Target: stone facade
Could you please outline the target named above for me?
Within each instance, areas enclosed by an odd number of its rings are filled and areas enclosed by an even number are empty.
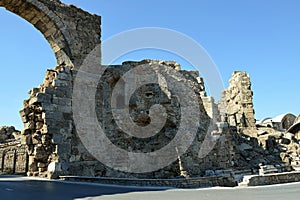
[[[176,135],[179,127],[181,119],[180,104],[177,97],[164,83],[156,84],[147,84],[138,88],[130,98],[129,107],[129,111],[133,122],[140,126],[144,127],[150,123],[149,111],[151,106],[157,103],[166,109],[167,117],[166,122],[160,132],[153,136],[144,138],[133,137],[127,134],[117,125],[113,116],[111,106],[113,91],[117,83],[121,81],[125,74],[133,70],[142,66],[154,70],[157,75],[165,75],[170,72],[164,70],[176,69],[183,77],[176,77],[176,81],[181,82],[186,82],[194,91],[195,97],[195,101],[199,103],[199,112],[193,116],[198,123],[199,128],[194,141],[191,146],[186,152],[170,165],[162,169],[149,173],[126,173],[115,170],[100,163],[86,151],[80,139],[75,137],[72,143],[71,156],[72,160],[69,164],[70,175],[79,175],[100,176],[130,178],[172,178],[182,176],[194,176],[205,175],[205,170],[210,169],[225,169],[231,166],[232,152],[228,151],[231,145],[230,141],[226,139],[225,135],[220,138],[216,143],[215,148],[204,146],[210,144],[202,144],[207,134],[214,141],[212,133],[219,132],[208,129],[211,120],[205,111],[200,94],[205,92],[196,71],[190,71],[180,70],[179,64],[168,61],[161,61],[146,60],[139,62],[126,62],[118,66],[108,66],[101,78],[97,87],[96,100],[96,105],[97,117],[106,135],[113,144],[129,152],[145,153],[156,151],[163,147],[172,141]],[[198,155],[201,148],[208,148],[211,152],[206,156],[200,159]],[[117,106],[124,106],[124,94],[118,94],[117,98]],[[126,157],[124,158],[119,158],[117,165],[128,162]],[[176,156],[175,145],[172,154]],[[133,83],[139,79],[134,77],[132,81]],[[148,74],[143,69],[142,73]]]
[[[26,145],[21,145],[21,140],[22,136],[20,135],[20,131],[16,130],[15,127],[11,126],[1,126],[0,129],[0,174],[17,174],[26,173],[28,169],[28,155]]]
[[[211,121],[204,108],[200,94],[205,92],[199,81],[198,72],[180,70],[177,63],[166,61],[154,61],[147,60],[139,62],[127,62],[119,66],[108,66],[97,87],[96,106],[98,120],[105,130],[108,138],[116,145],[129,151],[138,151],[145,152],[154,151],[169,143],[175,137],[180,121],[180,109],[178,101],[165,84],[158,85],[152,84],[141,87],[134,94],[130,103],[130,111],[133,121],[140,126],[146,126],[149,122],[148,115],[150,107],[154,104],[159,104],[164,106],[168,115],[166,123],[161,132],[151,138],[140,139],[128,136],[115,124],[110,105],[112,92],[116,84],[125,73],[144,64],[151,69],[152,65],[176,69],[184,78],[180,80],[176,77],[178,81],[184,81],[194,90],[196,100],[199,104],[200,111],[196,116],[200,128],[191,147],[178,160],[163,169],[150,173],[126,173],[118,171],[104,165],[88,152],[76,133],[72,116],[72,83],[76,77],[77,70],[61,65],[52,70],[48,70],[43,84],[38,88],[34,88],[29,92],[30,98],[24,101],[24,108],[20,112],[24,125],[24,129],[21,133],[22,137],[22,143],[28,147],[29,159],[29,168],[28,175],[37,175],[43,177],[55,178],[59,175],[75,175],[121,177],[156,178],[168,178],[181,176],[184,170],[188,176],[205,175],[205,171],[209,169],[225,169],[231,166],[233,155],[233,151],[228,151],[232,145],[225,134],[216,143],[215,148],[207,147],[211,152],[203,158],[198,157],[199,150],[210,144],[202,144],[207,134],[214,141],[214,134],[222,135],[223,130],[216,130],[217,126],[213,126],[212,130],[208,129]]]
[[[20,141],[11,141],[4,143],[0,144],[0,174],[25,174],[28,170],[28,155],[26,146],[20,144]]]
[[[111,106],[111,98],[114,88],[126,73],[142,65],[147,67],[158,66],[175,69],[186,78],[179,80],[178,76],[176,81],[187,81],[193,89],[198,100],[200,109],[199,118],[199,126],[203,128],[198,130],[195,140],[190,148],[172,164],[160,170],[149,173],[129,173],[121,172],[105,165],[97,160],[94,156],[89,153],[78,136],[72,120],[71,105],[71,90],[73,81],[77,72],[64,66],[59,66],[47,72],[44,84],[30,91],[30,99],[24,101],[25,108],[20,112],[25,126],[22,132],[25,143],[29,149],[29,175],[37,175],[45,177],[56,177],[60,175],[77,175],[128,178],[172,178],[184,175],[188,177],[211,175],[215,174],[214,170],[222,170],[229,169],[244,170],[251,169],[257,172],[259,164],[275,164],[279,167],[292,164],[299,159],[298,144],[294,137],[272,129],[258,129],[240,126],[238,131],[233,125],[230,129],[226,122],[214,124],[220,118],[211,119],[208,115],[210,106],[204,106],[205,96],[200,96],[206,93],[197,72],[180,70],[179,65],[172,62],[144,60],[140,62],[126,62],[118,66],[102,66],[107,67],[97,86],[96,101],[96,109],[98,121],[104,129],[106,135],[113,144],[129,152],[149,152],[166,145],[176,135],[180,120],[180,108],[176,99],[165,85],[149,84],[138,88],[132,96],[130,101],[129,110],[133,121],[140,126],[149,125],[149,109],[154,104],[159,104],[164,106],[168,114],[167,120],[162,130],[155,136],[143,139],[130,136],[120,129],[114,119]],[[200,149],[208,149],[209,153],[203,157],[199,156]],[[124,105],[124,96],[119,95],[117,105]],[[210,137],[210,142],[216,140],[216,144],[211,148],[212,143],[204,143],[205,137]],[[210,123],[214,125],[209,128]]]

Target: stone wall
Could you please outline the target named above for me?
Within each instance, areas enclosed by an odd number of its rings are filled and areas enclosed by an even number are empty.
[[[139,126],[144,127],[150,123],[149,111],[152,105],[157,104],[162,106],[166,109],[167,117],[166,122],[160,132],[153,136],[144,138],[133,137],[125,133],[116,123],[112,113],[112,109],[111,105],[113,92],[118,82],[123,82],[122,77],[127,73],[142,66],[146,68],[140,71],[141,75],[145,75],[149,74],[144,70],[147,68],[154,70],[158,77],[161,73],[163,77],[172,70],[176,69],[181,76],[176,76],[169,84],[176,85],[175,81],[187,83],[194,91],[195,101],[199,103],[199,111],[193,116],[198,124],[198,129],[196,137],[191,146],[185,153],[168,166],[160,170],[149,173],[126,173],[115,170],[100,163],[92,156],[88,153],[79,138],[74,137],[72,143],[71,156],[72,160],[69,164],[70,174],[75,175],[103,176],[112,177],[162,178],[172,178],[184,175],[187,176],[199,176],[205,174],[205,170],[212,169],[225,169],[231,166],[232,152],[228,151],[231,145],[224,134],[218,141],[213,134],[218,132],[217,126],[213,126],[211,130],[208,127],[211,121],[204,108],[200,94],[205,92],[199,81],[198,72],[194,71],[190,71],[180,70],[179,64],[168,61],[159,61],[145,60],[140,62],[126,62],[119,66],[104,66],[108,68],[103,74],[97,87],[96,102],[97,117],[99,122],[104,130],[106,135],[113,144],[129,152],[133,152],[144,153],[156,151],[168,144],[176,135],[182,119],[179,99],[165,83],[155,84],[147,84],[140,87],[136,90],[130,98],[129,107],[129,111],[133,122]],[[116,96],[117,102],[117,106],[124,106],[125,96],[121,93]],[[207,148],[210,153],[200,158],[198,155],[201,147],[203,149]],[[128,157],[120,158],[116,164],[117,165],[128,162]],[[135,75],[131,81],[136,86],[139,77]],[[211,143],[202,144],[206,136]],[[172,156],[177,155],[174,145]],[[219,136],[224,132],[220,129]],[[84,88],[93,88],[89,85]],[[215,148],[212,147],[215,139]],[[187,131],[191,127],[185,127]],[[109,157],[113,155],[106,155]],[[150,80],[155,81],[155,79]]]
[[[71,146],[71,136],[73,127],[71,103],[72,93],[72,78],[71,71],[68,67],[61,65],[52,70],[48,70],[43,84],[38,88],[33,88],[30,92],[30,98],[24,101],[24,107],[20,112],[21,117],[24,124],[24,128],[21,133],[22,137],[22,144],[27,145],[29,154],[29,175],[38,175],[44,177],[51,177],[54,172],[63,170],[64,163],[67,163],[69,159]],[[48,169],[49,164],[51,169]]]
[[[204,80],[202,77],[198,77],[197,80],[198,84],[199,83],[202,90],[202,91],[200,94],[201,98],[203,102],[204,107],[208,115],[214,122],[214,123],[221,122],[220,112],[218,106],[218,105],[215,101],[213,97],[207,95],[205,88]]]
[[[98,122],[106,130],[105,134],[111,140],[113,144],[130,152],[149,152],[154,151],[168,144],[177,133],[181,120],[180,105],[176,96],[164,84],[148,84],[137,89],[131,98],[130,105],[130,114],[135,124],[142,126],[149,124],[149,110],[152,105],[159,104],[165,108],[168,115],[165,125],[159,133],[152,137],[143,139],[128,136],[117,125],[112,114],[111,101],[110,97],[116,84],[124,74],[142,65],[150,68],[157,65],[162,67],[176,69],[183,77],[174,77],[178,82],[184,81],[193,89],[196,100],[199,104],[199,112],[193,116],[198,124],[198,130],[191,146],[185,153],[168,166],[160,170],[149,173],[125,173],[106,166],[89,153],[83,144],[74,127],[72,112],[72,94],[73,82],[76,78],[77,70],[71,70],[64,65],[59,65],[53,70],[48,70],[44,82],[39,88],[35,88],[30,91],[30,98],[24,101],[24,108],[20,112],[25,128],[21,133],[22,137],[22,144],[27,145],[29,154],[29,168],[28,175],[32,175],[53,178],[59,175],[75,175],[121,177],[156,178],[166,178],[177,177],[182,175],[193,176],[204,175],[207,169],[225,169],[231,166],[234,153],[230,151],[232,145],[228,139],[229,133],[214,125],[208,129],[212,122],[204,108],[200,94],[204,92],[199,81],[198,72],[179,70],[179,65],[173,62],[145,60],[141,62],[127,62],[119,66],[102,66],[107,68],[97,85],[96,102],[96,107]],[[201,147],[211,153],[203,157],[198,156]],[[124,94],[120,94],[117,104],[124,105]],[[215,146],[206,143],[202,144],[206,137],[210,138],[205,141],[216,142]],[[173,155],[177,155],[174,147]]]
[[[28,170],[27,166],[28,162],[28,156],[26,146],[20,144],[20,141],[11,141],[13,142],[9,142],[2,144],[0,144],[0,173],[3,174],[25,174]]]
[[[232,74],[232,77],[229,82],[229,88],[224,91],[222,95],[222,99],[219,104],[219,108],[223,119],[227,121],[231,126],[252,127],[256,127],[255,123],[253,103],[252,101],[253,97],[253,92],[251,91],[251,87],[250,76],[245,72],[241,72],[237,71]]]

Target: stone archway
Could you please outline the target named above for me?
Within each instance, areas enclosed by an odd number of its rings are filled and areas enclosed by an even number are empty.
[[[24,101],[24,107],[20,112],[21,117],[24,124],[24,128],[21,133],[21,144],[27,147],[29,158],[28,175],[47,177],[51,178],[63,173],[67,173],[68,169],[67,163],[69,162],[72,142],[75,136],[73,128],[72,109],[72,84],[74,76],[73,71],[78,69],[87,55],[96,47],[101,43],[100,38],[101,31],[100,24],[100,17],[84,11],[71,5],[66,5],[57,0],[0,0],[0,6],[21,17],[33,25],[37,30],[41,32],[50,45],[56,57],[57,65],[54,69],[46,71],[46,76],[42,85],[38,88],[33,88],[30,92],[30,98]]]
[[[65,63],[68,66],[78,68],[88,53],[90,53],[100,42],[100,17],[96,15],[92,15],[71,5],[69,6],[62,3],[58,0],[0,0],[0,6],[5,8],[9,11],[18,15],[26,20],[34,26],[41,32],[49,43],[55,54],[57,60],[57,64]]]
[[[59,0],[0,0],[1,6],[25,19],[35,26],[44,36],[50,44],[56,56],[58,64],[54,69],[47,71],[43,84],[38,88],[33,88],[30,92],[30,98],[24,101],[24,107],[20,112],[25,129],[21,132],[22,143],[28,150],[28,175],[52,178],[57,178],[62,175],[74,175],[119,177],[160,178],[177,177],[181,174],[186,174],[185,169],[192,175],[199,175],[206,169],[215,166],[227,166],[230,162],[232,153],[221,154],[225,159],[221,163],[216,157],[218,152],[213,150],[209,159],[198,158],[200,147],[207,131],[210,120],[205,110],[200,96],[204,91],[199,82],[200,77],[195,72],[179,71],[172,75],[172,81],[183,82],[191,87],[191,92],[188,96],[193,98],[185,102],[189,104],[194,103],[197,111],[199,106],[199,113],[186,110],[192,117],[186,117],[190,120],[178,120],[180,103],[175,95],[168,91],[169,97],[160,93],[168,87],[166,83],[162,86],[164,89],[150,85],[135,94],[148,100],[148,102],[140,101],[133,102],[134,107],[138,108],[134,112],[143,114],[135,114],[135,123],[146,126],[150,119],[143,113],[149,114],[149,106],[157,102],[165,107],[170,113],[169,119],[166,123],[166,127],[161,134],[156,134],[151,142],[144,140],[135,140],[119,128],[113,120],[113,114],[109,105],[111,101],[112,92],[120,77],[132,69],[142,66],[150,67],[156,65],[163,67],[162,72],[159,70],[154,73],[168,73],[165,67],[174,68],[178,63],[145,60],[140,62],[125,62],[121,65],[107,67],[107,73],[99,83],[99,87],[94,88],[94,82],[86,81],[79,90],[79,94],[84,98],[89,98],[84,91],[95,90],[99,96],[94,96],[99,106],[94,108],[100,121],[106,126],[107,133],[119,148],[125,149],[125,155],[114,155],[105,145],[104,155],[111,164],[107,166],[90,153],[78,135],[78,130],[83,131],[83,134],[89,141],[95,139],[86,133],[98,134],[97,130],[88,129],[89,121],[85,127],[74,127],[74,116],[94,122],[95,116],[86,115],[89,110],[76,113],[72,113],[72,106],[81,106],[74,104],[73,91],[73,81],[84,59],[96,46],[100,46],[100,18],[75,7],[62,4]],[[157,150],[170,143],[170,138],[174,138],[181,121],[185,123],[192,123],[192,125],[185,124],[181,134],[194,135],[193,137],[180,135],[182,144],[172,144],[171,149],[164,157],[154,157],[167,160],[166,166],[159,166],[163,169],[154,168],[155,172],[149,170],[131,171],[137,167],[129,165],[128,161],[141,164],[140,169],[147,163],[135,162],[136,155],[141,153],[146,154]],[[185,148],[186,152],[180,159],[180,164],[176,161],[180,156],[176,150]],[[206,165],[204,160],[216,161],[215,164]],[[185,139],[194,146],[185,146]],[[95,143],[92,147],[102,150]],[[177,73],[181,73],[180,77],[174,78]],[[129,153],[136,149],[136,154]],[[191,127],[195,130],[184,130]],[[151,158],[152,164],[156,161]],[[158,140],[161,146],[157,146]],[[168,157],[172,158],[172,164]],[[140,150],[144,145],[145,149]],[[133,160],[128,159],[131,156]],[[151,166],[148,162],[147,166]]]

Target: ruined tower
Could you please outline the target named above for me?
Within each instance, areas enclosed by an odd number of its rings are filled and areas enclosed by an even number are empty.
[[[224,92],[223,90],[222,99],[220,103],[219,102],[219,107],[223,120],[228,122],[230,126],[249,127],[255,127],[255,121],[254,114],[255,114],[253,106],[253,93],[251,89],[251,83],[249,74],[246,73],[246,72],[234,71],[229,82],[229,86]]]

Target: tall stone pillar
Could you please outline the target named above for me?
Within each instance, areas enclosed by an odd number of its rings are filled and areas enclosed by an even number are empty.
[[[255,120],[254,116],[255,112],[253,106],[253,93],[251,89],[251,83],[249,74],[245,72],[236,71],[232,74],[232,78],[230,79],[229,86],[224,92],[223,90],[222,99],[219,104],[219,108],[221,112],[222,118],[226,121],[232,126],[247,127],[255,127]]]

